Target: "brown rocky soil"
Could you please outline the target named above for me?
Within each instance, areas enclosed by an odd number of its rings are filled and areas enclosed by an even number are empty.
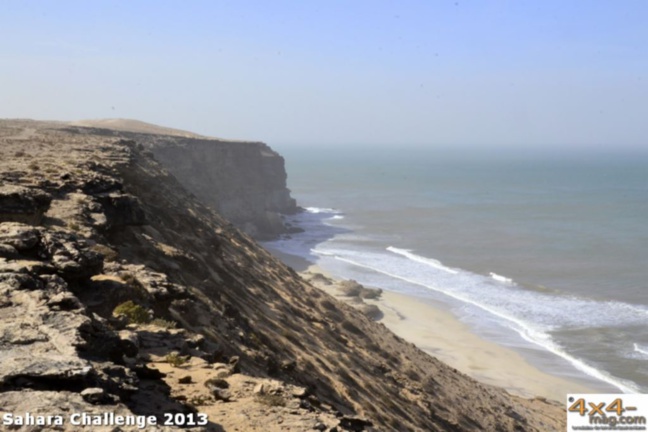
[[[155,416],[162,420],[164,413],[208,414],[209,424],[190,430],[291,431],[323,430],[430,431],[551,431],[564,429],[564,408],[540,399],[520,399],[498,388],[478,383],[407,343],[350,306],[313,287],[187,191],[146,148],[113,132],[70,126],[62,123],[0,120],[0,400],[0,411],[16,413],[106,412]],[[132,302],[115,315],[115,307]],[[80,430],[68,424],[58,430]],[[164,141],[164,135],[155,135],[155,142]],[[177,430],[171,427],[148,430]]]

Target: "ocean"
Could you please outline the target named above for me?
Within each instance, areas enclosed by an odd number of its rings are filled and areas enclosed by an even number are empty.
[[[539,369],[565,378],[581,381],[602,392],[648,393],[648,156],[618,156],[446,154],[430,150],[342,149],[306,149],[279,147],[286,160],[289,188],[305,212],[288,218],[288,222],[306,230],[271,243],[272,247],[307,258],[338,277],[356,280],[363,284],[415,296],[449,310],[481,337],[516,350]]]

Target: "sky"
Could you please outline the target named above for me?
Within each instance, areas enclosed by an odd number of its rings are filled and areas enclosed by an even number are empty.
[[[4,1],[0,15],[0,117],[63,120],[106,118],[130,118],[224,138],[259,140],[274,145],[387,146],[465,149],[501,149],[566,148],[587,151],[615,148],[646,150],[648,142],[648,2],[619,0],[403,1],[362,0],[264,1]]]

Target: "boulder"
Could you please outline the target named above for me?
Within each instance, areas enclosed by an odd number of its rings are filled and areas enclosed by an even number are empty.
[[[364,431],[368,427],[373,426],[372,422],[361,418],[347,416],[343,416],[340,420],[339,427],[343,430],[349,431],[360,432]]]
[[[359,296],[361,292],[364,287],[355,280],[346,280],[339,283],[338,292],[342,295],[352,297]]]
[[[363,304],[358,307],[358,308],[364,315],[373,320],[378,320],[382,318],[383,314],[377,305]]]
[[[87,388],[80,392],[81,397],[87,402],[93,404],[98,404],[106,400],[106,393],[104,389],[95,387],[93,388]]]
[[[13,247],[16,251],[21,252],[28,251],[34,248],[38,243],[40,239],[40,232],[31,226],[16,222],[5,222],[0,224],[0,244]]]
[[[81,188],[84,193],[88,195],[94,195],[122,190],[123,186],[117,179],[98,173],[91,173],[90,178],[84,181],[84,183]]]
[[[43,249],[43,253],[51,257],[51,260],[58,273],[66,280],[75,279],[88,279],[94,275],[101,273],[103,269],[103,255],[87,248],[72,235],[67,233],[59,232],[48,232],[42,237]]]
[[[338,293],[341,295],[351,297],[358,297],[362,299],[376,299],[380,297],[382,293],[381,289],[366,288],[361,284],[354,280],[347,280],[340,282],[338,288]]]
[[[19,222],[31,225],[38,225],[41,223],[43,216],[49,208],[52,199],[51,195],[39,189],[30,188],[14,185],[0,186],[0,222]]]
[[[102,204],[109,227],[114,228],[129,226],[138,226],[147,224],[146,218],[140,202],[137,198],[129,194],[117,193],[111,193],[97,196],[97,200]]]
[[[16,248],[13,246],[6,244],[0,244],[0,258],[13,259],[18,258],[19,254]]]

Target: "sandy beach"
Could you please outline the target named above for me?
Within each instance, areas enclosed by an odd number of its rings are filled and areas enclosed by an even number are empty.
[[[383,292],[379,299],[364,299],[363,303],[377,305],[383,315],[377,321],[382,323],[397,335],[414,344],[419,348],[460,371],[482,382],[504,388],[511,393],[524,397],[542,397],[563,403],[567,393],[587,393],[596,391],[584,385],[545,373],[532,365],[517,352],[481,338],[473,333],[468,326],[461,322],[451,313],[419,298],[387,291]],[[358,305],[358,300],[340,295],[338,288],[340,283],[324,270],[301,257],[284,253],[275,249],[267,248],[276,256],[298,272],[315,286],[338,298],[345,300],[352,304]],[[312,278],[319,273],[331,282],[319,277]]]

